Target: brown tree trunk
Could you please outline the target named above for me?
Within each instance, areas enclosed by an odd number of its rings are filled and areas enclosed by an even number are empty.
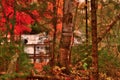
[[[86,12],[85,10],[86,14],[85,12],[86,20],[86,46],[88,46],[88,13],[87,8],[88,10],[87,3],[88,5],[88,0],[85,0],[86,5],[85,8]]]
[[[96,13],[97,9],[97,0],[91,0],[91,19],[92,33],[92,73],[91,71],[92,74],[90,78],[92,78],[89,80],[98,80],[98,50],[97,37],[97,17]]]
[[[55,58],[56,48],[55,50],[56,46],[56,39],[57,35],[56,37],[57,33],[57,9],[56,0],[54,0],[53,3],[53,15],[54,13],[53,18],[53,24],[52,22],[54,30],[53,39],[53,49],[51,57],[52,57],[51,60],[51,66],[54,66],[55,62]]]
[[[69,63],[70,56],[71,42],[73,34],[73,20],[72,9],[73,5],[72,4],[72,0],[64,0],[63,7],[63,16],[62,29],[62,33],[60,43],[60,53],[59,60],[61,65],[67,67],[68,67]]]

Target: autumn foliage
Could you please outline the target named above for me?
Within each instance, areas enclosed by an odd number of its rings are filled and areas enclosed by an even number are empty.
[[[14,0],[3,0],[1,1],[2,5],[1,3],[2,8],[1,15],[2,13],[0,21],[0,26],[1,30],[6,30],[6,28],[7,24],[8,24],[10,28],[14,27],[14,33],[16,34],[20,34],[24,32],[30,32],[31,30],[29,26],[28,28],[29,25],[33,23],[34,20],[27,14],[23,12],[17,11],[14,10],[14,7],[16,7],[12,4],[15,4]],[[12,26],[13,23],[12,22],[14,15],[15,17],[16,21],[15,19],[16,22],[15,23],[14,22],[15,26]]]
[[[53,8],[51,7],[50,7],[41,13],[39,9],[34,8],[35,5],[35,8],[37,4],[34,3],[30,0],[16,0],[18,1],[14,0],[1,0],[1,10],[0,15],[1,13],[0,20],[0,29],[5,31],[6,30],[8,29],[8,25],[10,29],[14,28],[14,33],[18,35],[24,33],[29,32],[27,33],[31,32],[31,25],[32,25],[37,22],[39,24],[42,19],[41,20],[41,16],[47,17],[46,18],[46,19],[50,18],[48,19],[52,18],[50,14],[51,14],[50,11],[52,10],[49,10]],[[51,4],[47,4],[50,6],[51,6]],[[41,6],[41,3],[40,4]]]

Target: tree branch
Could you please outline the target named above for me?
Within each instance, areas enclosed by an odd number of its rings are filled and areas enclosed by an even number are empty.
[[[97,43],[99,43],[101,40],[102,42],[102,40],[106,35],[113,27],[117,22],[120,18],[120,13],[116,16],[115,17],[113,20],[114,21],[110,21],[112,22],[105,27],[107,27],[106,30],[102,31],[101,34],[97,39]]]

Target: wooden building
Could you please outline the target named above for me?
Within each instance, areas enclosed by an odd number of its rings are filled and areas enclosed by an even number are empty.
[[[39,63],[44,61],[45,62],[49,62],[50,60],[50,44],[51,46],[50,41],[48,37],[45,33],[39,33],[41,34],[37,34],[31,35],[25,34],[21,35],[21,38],[23,42],[24,46],[24,51],[28,54],[30,58],[32,63]]]

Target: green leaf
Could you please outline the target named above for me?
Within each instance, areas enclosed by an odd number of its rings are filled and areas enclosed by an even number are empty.
[[[87,70],[88,64],[86,63],[84,63],[83,66],[84,69]]]

